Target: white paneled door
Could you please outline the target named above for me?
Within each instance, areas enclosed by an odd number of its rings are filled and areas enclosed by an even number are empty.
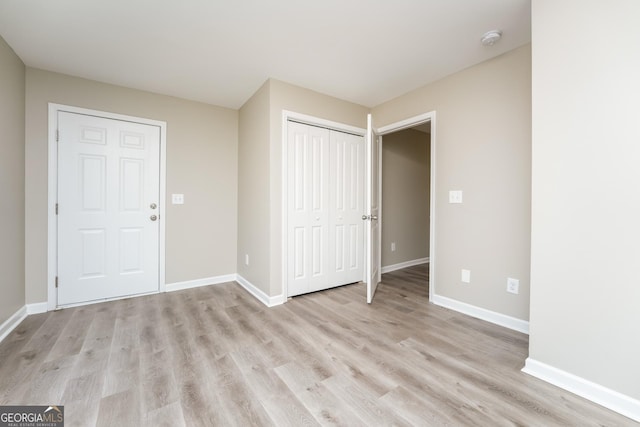
[[[159,217],[160,167],[160,128],[156,126],[87,115],[60,111],[58,117],[58,306],[60,306],[159,291]]]
[[[367,297],[367,303],[372,303],[374,295],[381,278],[381,262],[380,245],[381,231],[379,223],[380,209],[381,166],[380,147],[380,142],[372,127],[372,118],[370,113],[367,119],[367,130],[366,141],[367,147],[367,214],[362,218],[366,221],[367,249],[367,268],[366,275]]]
[[[364,210],[364,186],[365,150],[363,137],[335,131],[330,131],[330,183],[329,187],[330,233],[329,282],[340,285],[362,281],[364,270],[364,229],[361,217]]]
[[[364,200],[364,141],[362,137],[304,124],[288,122],[287,167],[288,171],[287,182],[287,276],[288,297],[360,281],[363,277],[364,247],[364,235],[361,217]]]

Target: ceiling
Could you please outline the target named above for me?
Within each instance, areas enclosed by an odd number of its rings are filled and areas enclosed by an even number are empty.
[[[269,78],[275,78],[369,107],[374,106],[450,74],[530,42],[530,0],[217,0],[0,0],[0,34],[27,66],[237,109]],[[503,39],[491,47],[481,46],[480,36],[493,28],[503,30]]]

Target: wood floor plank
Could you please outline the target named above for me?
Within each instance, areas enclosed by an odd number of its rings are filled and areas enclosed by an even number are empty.
[[[67,426],[234,426],[400,425],[441,426],[638,426],[629,419],[521,372],[528,353],[528,336],[428,303],[428,264],[384,274],[372,305],[365,302],[366,289],[361,283],[292,298],[283,305],[268,309],[235,282],[67,309],[27,317],[0,345],[0,404],[64,404]]]

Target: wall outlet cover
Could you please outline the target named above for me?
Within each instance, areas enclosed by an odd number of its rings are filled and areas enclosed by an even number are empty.
[[[507,280],[507,292],[515,294],[519,293],[519,279],[509,278]]]

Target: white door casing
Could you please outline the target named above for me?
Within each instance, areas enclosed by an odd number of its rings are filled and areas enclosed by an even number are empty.
[[[58,162],[57,193],[58,212],[57,223],[57,267],[58,285],[57,306],[64,306],[160,291],[160,218],[161,214],[160,163],[161,130],[160,126],[59,110],[57,116],[58,142],[57,146]]]
[[[366,250],[367,254],[366,259],[366,271],[367,303],[372,303],[374,295],[381,278],[380,264],[381,264],[380,242],[381,230],[379,225],[380,205],[380,171],[381,167],[380,160],[380,143],[372,125],[372,116],[368,113],[367,120],[367,132],[366,137],[367,159],[366,189],[367,199],[366,207],[367,211],[363,219],[366,225]]]
[[[286,249],[287,269],[287,297],[360,281],[363,275],[364,248],[363,227],[360,217],[364,201],[363,189],[364,142],[362,137],[314,126],[289,121],[287,125],[287,233]]]

